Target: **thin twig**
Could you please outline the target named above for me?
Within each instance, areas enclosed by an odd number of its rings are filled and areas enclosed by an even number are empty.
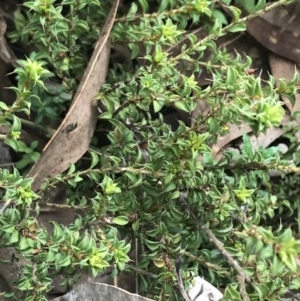
[[[117,115],[118,115],[119,112],[123,110],[123,109],[127,107],[134,102],[130,101],[127,100],[118,107],[113,114],[113,117]]]
[[[180,292],[182,296],[185,301],[191,301],[191,300],[184,288],[184,287],[181,275],[181,268],[180,270],[181,264],[182,262],[180,257],[179,256],[176,260],[176,269],[178,284]]]
[[[240,290],[240,294],[242,298],[243,301],[250,301],[249,295],[248,294],[246,290],[245,284],[245,280],[242,276],[238,275],[237,278],[239,284]]]
[[[135,243],[135,266],[137,269],[137,266],[139,262],[139,243],[138,238],[136,238],[134,239]],[[138,294],[139,292],[139,277],[137,272],[135,272],[135,293]]]
[[[60,204],[45,202],[41,202],[41,203],[43,206],[44,207],[56,208],[61,209],[75,209],[82,210],[90,208],[90,206],[82,206],[72,205],[64,204]]]
[[[189,206],[186,201],[187,195],[187,194],[182,192],[180,195],[179,202],[183,210],[187,211],[190,216],[191,216],[198,227],[199,228],[206,234],[211,242],[212,242],[225,258],[227,261],[246,282],[251,283],[251,279],[250,278],[245,272],[235,259],[227,252],[223,245],[215,236],[210,229],[207,228],[202,221],[200,221],[189,207]]]
[[[201,27],[200,27],[196,29],[184,36],[183,39],[178,42],[179,43],[171,46],[164,52],[169,53],[176,47],[178,47],[178,44],[181,44],[186,40],[188,39],[189,35],[193,34],[194,35],[195,35],[204,29]]]
[[[204,258],[197,256],[194,255],[187,251],[182,251],[182,255],[184,255],[191,259],[191,260],[199,262],[202,265],[209,269],[217,271],[221,271],[222,269],[221,267],[215,264],[210,263],[205,261]],[[227,272],[223,275],[230,276],[228,272]]]
[[[37,135],[42,136],[46,136],[47,138],[51,138],[54,134],[56,131],[56,130],[46,126],[43,126],[36,124],[33,122],[19,117],[19,119],[24,127],[26,127],[34,131],[35,132],[37,132]]]
[[[239,39],[244,35],[245,35],[245,32],[240,32],[239,34],[234,36],[232,39],[228,40],[220,45],[219,45],[218,49],[219,47],[219,49],[224,48],[233,43]]]
[[[154,279],[157,279],[159,276],[150,272],[148,272],[139,268],[138,268],[135,266],[131,264],[126,265],[131,268],[129,269],[131,269],[139,274],[147,276]]]

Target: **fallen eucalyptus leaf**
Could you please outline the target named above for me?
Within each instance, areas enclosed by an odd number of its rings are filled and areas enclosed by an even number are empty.
[[[6,21],[5,20],[0,10],[0,58],[6,63],[10,63],[15,67],[17,67],[16,62],[17,59],[13,52],[8,45],[6,39],[4,35],[6,31],[7,27]]]
[[[245,124],[238,126],[234,124],[229,124],[229,132],[228,134],[224,136],[219,138],[216,144],[212,147],[213,153],[215,159],[218,160],[222,157],[222,153],[220,152],[224,146],[225,146],[230,142],[240,137],[245,133],[248,133],[252,131],[252,130],[249,125]]]
[[[84,283],[77,286],[72,290],[64,296],[53,299],[50,301],[81,301],[86,300],[109,301],[154,301],[151,299],[140,296],[136,294],[132,294],[124,290],[117,287],[106,284],[100,283]]]
[[[269,145],[284,134],[284,130],[280,128],[271,128],[267,129],[266,133],[259,133],[259,136],[251,135],[250,139],[252,146],[253,150],[258,150],[261,145],[264,149],[268,147],[269,147]]]
[[[0,41],[1,41],[6,31],[7,26],[5,21],[1,13],[0,14]]]
[[[101,87],[104,83],[106,78],[109,61],[110,49],[110,43],[109,38],[119,3],[119,0],[116,0],[113,5],[89,63],[87,67],[68,113],[60,126],[54,135],[44,149],[40,159],[33,167],[27,176],[35,178],[31,188],[35,190],[39,189],[45,179],[53,177],[66,170],[70,165],[80,159],[87,150],[94,132],[98,116],[97,103],[95,97]]]
[[[259,42],[265,47],[275,53],[282,56],[287,58],[299,64],[300,62],[300,42],[299,37],[300,33],[299,16],[295,15],[293,16],[289,13],[287,9],[278,7],[273,10],[268,12],[262,17],[257,17],[247,22],[247,31]]]

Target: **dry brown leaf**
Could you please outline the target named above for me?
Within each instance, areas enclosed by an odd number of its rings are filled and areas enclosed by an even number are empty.
[[[288,11],[294,8],[293,7],[283,8],[277,8],[267,13],[263,16],[255,18],[247,22],[247,31],[259,42],[268,49],[277,54],[287,58],[297,63],[300,63],[300,39],[299,41],[300,32],[299,13],[292,14]],[[294,9],[299,9],[297,5]]]
[[[244,124],[238,127],[238,126],[233,124],[229,124],[230,129],[228,134],[224,136],[219,138],[217,144],[212,147],[214,157],[217,161],[223,157],[222,150],[227,147],[230,142],[240,137],[245,133],[250,133],[252,130],[248,125]],[[257,150],[259,146],[266,148],[273,142],[284,134],[284,130],[281,128],[270,128],[266,130],[266,134],[261,133],[257,136],[253,135],[249,136],[254,150]],[[290,115],[286,113],[281,123],[282,127],[290,122]]]
[[[267,129],[266,133],[261,133],[257,136],[253,135],[250,136],[250,140],[252,145],[253,150],[259,150],[257,149],[261,146],[264,148],[266,148],[273,142],[284,134],[284,130],[280,128],[270,128],[268,129]]]
[[[294,1],[296,2],[289,4],[291,5],[280,7],[278,7],[268,12],[262,16],[263,18],[271,24],[281,27],[281,31],[288,30],[292,32],[299,32],[300,34],[300,1]]]
[[[70,163],[74,163],[81,158],[88,148],[95,129],[98,113],[95,97],[101,87],[104,83],[106,78],[109,61],[110,49],[110,44],[109,40],[110,32],[114,22],[119,3],[119,0],[116,0],[113,5],[89,63],[87,67],[68,113],[60,126],[52,138],[46,146],[38,162],[33,167],[27,176],[35,178],[31,189],[35,190],[39,189],[45,179],[53,177],[66,170],[70,165]]]
[[[223,155],[219,154],[219,153],[222,148],[230,142],[238,138],[244,134],[244,133],[248,133],[252,131],[252,130],[249,125],[245,124],[243,124],[240,126],[238,126],[234,124],[229,124],[229,132],[228,134],[224,136],[219,138],[217,144],[212,147],[213,155],[215,158],[219,158]]]
[[[197,101],[197,105],[195,109],[193,111],[191,115],[191,120],[192,118],[191,125],[193,127],[195,123],[195,119],[200,115],[204,116],[207,115],[210,109],[210,107],[208,103],[204,100],[202,99],[198,99]]]
[[[295,63],[283,57],[279,56],[275,54],[270,54],[269,57],[269,61],[272,73],[275,79],[277,87],[281,81],[278,80],[282,79],[286,79],[286,81],[290,81],[293,77],[296,71],[297,71],[300,76],[300,69],[298,68],[297,67]],[[300,94],[296,94],[296,101],[294,106],[293,108],[290,100],[283,96],[283,100],[286,106],[289,110],[290,112],[299,111],[300,109]]]
[[[153,300],[136,294],[132,294],[124,290],[117,287],[101,283],[84,283],[76,286],[67,294],[61,297],[55,298],[50,301],[57,301],[61,300],[62,301],[93,300],[104,301],[153,301]]]
[[[14,65],[15,67],[17,66],[15,62],[17,59],[14,54],[13,52],[8,45],[6,41],[6,39],[4,35],[6,31],[7,27],[6,21],[5,20],[0,11],[0,58],[6,63],[10,63]]]
[[[267,129],[265,134],[263,133],[259,133],[256,137],[253,133],[250,137],[250,139],[253,149],[253,150],[257,150],[261,145],[264,149],[265,148],[269,147],[275,140],[282,136],[285,132],[283,128],[277,127],[278,128],[273,127],[275,128],[269,128]],[[290,115],[286,113],[281,123],[282,126],[287,125],[290,121]]]
[[[1,13],[0,14],[0,40],[2,39],[6,31],[7,26],[5,21]]]

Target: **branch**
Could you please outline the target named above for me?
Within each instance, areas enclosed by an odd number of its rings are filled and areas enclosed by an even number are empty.
[[[198,228],[200,228],[208,237],[211,242],[212,242],[225,258],[227,261],[246,282],[251,283],[251,279],[245,272],[235,259],[227,252],[223,245],[215,236],[210,229],[207,228],[202,221],[200,221],[189,207],[189,206],[186,201],[187,195],[186,193],[181,193],[179,199],[179,203],[183,210],[188,212],[195,222]]]
[[[238,275],[237,278],[239,284],[240,290],[240,294],[242,298],[243,301],[250,301],[249,295],[248,294],[246,290],[245,284],[245,280],[242,276]]]
[[[179,289],[182,296],[185,301],[191,301],[191,300],[184,288],[183,282],[182,280],[180,266],[181,268],[182,261],[180,257],[177,257],[176,262],[176,271],[178,283]]]
[[[147,276],[154,279],[158,279],[159,277],[159,276],[150,272],[148,272],[139,268],[138,268],[135,266],[131,264],[127,264],[128,267],[132,270],[139,274]]]
[[[181,52],[180,54],[169,60],[172,64],[173,63],[183,58],[193,49],[202,45],[208,41],[213,40],[227,33],[236,25],[245,23],[250,20],[254,19],[256,17],[260,16],[273,9],[280,6],[290,4],[296,1],[286,0],[280,0],[262,9],[236,21],[231,23],[228,25],[222,28],[219,32],[210,34],[198,42],[194,44],[192,48],[187,48],[186,50]]]
[[[217,271],[221,271],[222,269],[221,267],[215,264],[214,264],[207,262],[201,257],[196,256],[187,251],[182,251],[182,255],[184,255],[191,259],[191,260],[199,262],[202,265],[209,269]],[[223,274],[229,277],[231,275],[227,272],[226,272]]]

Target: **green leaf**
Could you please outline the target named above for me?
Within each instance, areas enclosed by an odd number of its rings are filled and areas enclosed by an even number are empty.
[[[8,106],[3,102],[0,101],[0,109],[6,111],[8,110]]]
[[[19,145],[17,141],[10,139],[5,139],[4,141],[6,145],[10,146],[14,151],[18,151],[19,149]]]
[[[112,113],[108,112],[103,112],[105,113],[99,114],[101,115],[97,118],[102,119],[111,119],[112,117]]]
[[[233,26],[228,30],[233,33],[237,32],[246,31],[246,24],[244,23],[240,23],[242,24],[237,24]]]
[[[143,13],[146,13],[148,9],[148,4],[147,0],[138,0],[138,1],[142,8]]]
[[[19,118],[14,115],[12,116],[13,118],[13,122],[11,127],[11,131],[18,132],[21,130],[21,122]]]
[[[224,293],[224,296],[226,299],[237,300],[235,301],[240,300],[242,301],[241,297],[237,289],[236,290],[236,286],[235,284],[231,284],[227,286]]]
[[[92,158],[92,162],[91,163],[90,168],[94,168],[98,163],[99,162],[99,158],[97,154],[93,152],[90,152]]]
[[[254,154],[253,153],[253,149],[252,144],[248,135],[247,134],[243,134],[243,142],[242,153],[247,156],[250,160],[253,159]]]
[[[180,195],[180,193],[178,190],[173,193],[172,194],[171,198],[169,199],[178,199]]]
[[[289,254],[288,253],[286,257],[284,257],[284,261],[282,257],[282,260],[285,264],[290,270],[290,271],[295,272],[297,271],[297,265],[295,257],[295,255]]]
[[[131,6],[127,14],[127,16],[135,15],[137,13],[138,9],[137,5],[135,5],[137,4],[133,2],[132,4],[131,2]]]
[[[111,221],[115,224],[120,225],[126,225],[129,221],[127,217],[125,216],[120,216],[113,218],[113,221]]]
[[[286,243],[292,240],[293,238],[292,230],[289,228],[287,228],[280,236],[276,237],[276,242],[279,243]]]
[[[212,16],[217,19],[223,24],[227,25],[228,23],[227,19],[226,18],[226,17],[222,11],[218,10],[213,10],[212,12]]]
[[[138,55],[139,53],[139,49],[138,45],[135,44],[135,43],[132,43],[128,44],[128,45],[131,50],[131,59],[135,59]]]
[[[215,134],[218,133],[219,129],[219,125],[215,119],[213,118],[209,118],[208,121],[209,126],[209,130],[211,134]]]
[[[164,102],[160,101],[161,102],[155,101],[153,101],[154,112],[156,113],[160,111],[164,105]]]
[[[136,220],[136,221],[132,223],[132,228],[134,232],[137,232],[139,230],[139,226],[140,226],[139,220]]]
[[[83,20],[78,20],[74,25],[77,27],[82,29],[86,31],[89,31],[89,26],[87,22]]]
[[[53,263],[51,262],[55,261],[55,257],[57,253],[57,249],[55,248],[51,248],[53,247],[49,248],[49,250],[47,256],[45,260],[47,261],[45,262]]]
[[[181,110],[186,112],[190,112],[190,109],[187,103],[182,101],[177,101],[175,102],[174,103],[175,107]]]
[[[275,254],[274,254],[270,270],[271,273],[278,274],[282,272],[285,267],[285,266],[278,256]]]
[[[65,267],[70,265],[71,263],[71,256],[68,254],[58,253],[57,255],[56,253],[55,260],[55,265],[57,270],[58,270],[62,267]]]
[[[142,189],[148,194],[151,196],[155,197],[159,197],[160,193],[162,192],[160,188],[154,187],[146,183],[143,183],[142,185]]]
[[[233,14],[234,18],[234,22],[237,22],[238,21],[241,14],[241,10],[236,7],[232,6],[227,6],[227,9]],[[240,24],[235,24],[238,25]],[[246,0],[248,1],[250,1],[248,0]],[[251,1],[253,0],[250,0]]]
[[[76,164],[72,163],[71,162],[70,167],[67,174],[70,175],[74,173],[76,169],[75,165]]]
[[[236,76],[235,71],[232,67],[228,67],[227,69],[226,80],[226,84],[230,85],[234,85],[236,81]]]
[[[19,241],[19,232],[15,230],[10,236],[9,239],[9,243],[12,244],[13,244]]]
[[[267,245],[266,247],[262,249],[259,255],[259,258],[264,259],[270,258],[274,256],[274,248],[272,244]]]
[[[270,291],[269,287],[265,285],[255,285],[255,289],[258,293],[259,297],[259,300],[265,300],[265,298]]]
[[[266,0],[256,0],[258,1],[252,0],[246,0],[248,1],[242,0],[236,0],[236,5],[239,5],[243,7],[247,10],[248,13],[253,13],[257,11],[266,7]]]
[[[152,241],[145,239],[145,242],[148,248],[152,251],[154,251],[158,249],[160,245],[160,243],[158,242]]]

